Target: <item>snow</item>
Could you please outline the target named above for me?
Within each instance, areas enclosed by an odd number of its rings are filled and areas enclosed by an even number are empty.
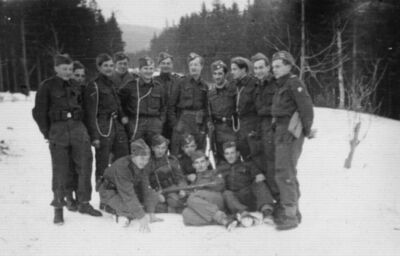
[[[350,118],[353,114],[339,110],[316,108],[315,127],[318,131],[317,138],[306,141],[298,167],[302,196],[300,202],[300,208],[303,214],[303,221],[298,228],[290,231],[277,231],[271,226],[264,225],[248,228],[239,228],[229,233],[219,226],[195,227],[185,227],[179,214],[161,214],[165,222],[151,224],[151,233],[138,233],[138,223],[134,223],[128,228],[118,227],[109,214],[98,218],[65,211],[65,225],[56,227],[52,222],[53,212],[49,204],[51,197],[51,167],[48,147],[31,117],[34,94],[28,97],[17,97],[7,94],[7,99],[0,103],[0,138],[10,147],[6,155],[0,155],[0,248],[0,256],[17,255],[149,255],[275,255],[399,255],[400,249],[400,122],[375,116],[363,115],[362,136],[367,130],[367,135],[356,150],[352,170],[342,168],[349,150]],[[99,201],[97,193],[93,192],[92,204],[97,208]]]

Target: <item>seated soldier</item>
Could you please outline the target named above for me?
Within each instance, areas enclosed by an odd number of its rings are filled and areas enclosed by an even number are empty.
[[[183,219],[185,225],[199,226],[216,224],[225,226],[229,231],[238,225],[236,220],[226,215],[224,211],[224,201],[221,193],[224,189],[224,181],[221,175],[215,170],[208,170],[209,163],[210,164],[205,154],[201,151],[194,151],[191,156],[193,163],[193,167],[195,168],[197,176],[193,186],[198,186],[195,191],[191,193],[187,201],[187,206],[182,213]]]
[[[235,142],[227,142],[223,144],[224,155],[226,162],[221,164],[217,168],[223,176],[226,184],[226,189],[223,194],[226,205],[231,213],[237,215],[239,220],[249,217],[252,218],[248,211],[260,211],[263,215],[263,219],[264,223],[273,224],[272,211],[273,213],[273,199],[269,190],[264,182],[265,178],[259,169],[251,162],[242,162],[240,158],[240,153],[237,149]]]
[[[171,155],[167,155],[169,140],[159,134],[152,136],[152,151],[153,153],[150,159],[149,164],[145,167],[149,177],[150,185],[154,190],[162,192],[163,189],[168,189],[186,186],[186,179],[182,172],[179,162],[175,156]],[[184,207],[184,199],[186,195],[185,191],[178,191],[165,194],[160,194],[160,202],[157,206],[156,211],[157,212],[181,213]]]
[[[178,156],[179,163],[182,169],[183,173],[186,177],[187,180],[190,184],[194,182],[196,178],[196,172],[192,164],[191,155],[191,154],[197,150],[197,144],[194,137],[190,134],[184,134],[182,137],[181,146],[182,152],[183,153]]]
[[[148,178],[144,170],[149,161],[150,155],[150,149],[141,138],[131,143],[131,155],[120,158],[105,170],[102,182],[99,188],[100,200],[104,210],[108,212],[116,215],[117,222],[126,227],[129,226],[132,219],[138,219],[140,225],[139,230],[142,232],[149,232],[149,222],[160,221],[154,214],[155,207],[158,202],[158,194],[152,190],[149,184]],[[149,215],[145,212],[142,205],[144,205],[146,210]]]

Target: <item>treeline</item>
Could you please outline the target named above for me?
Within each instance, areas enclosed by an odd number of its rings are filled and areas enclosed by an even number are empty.
[[[68,53],[75,59],[81,61],[92,73],[95,69],[94,60],[99,53],[113,53],[124,49],[122,38],[122,33],[113,14],[107,21],[98,8],[95,0],[88,1],[82,0],[16,0],[10,1],[0,0],[0,91],[18,92],[25,88],[36,89],[39,82],[53,74],[52,56],[57,53]]]
[[[246,58],[259,51],[271,56],[276,50],[289,50],[297,59],[297,73],[306,81],[315,103],[320,106],[337,107],[373,112],[400,119],[400,103],[397,99],[400,95],[400,15],[400,1],[393,0],[254,0],[241,12],[237,5],[227,6],[216,0],[210,9],[203,5],[200,11],[181,18],[177,25],[164,29],[162,33],[153,38],[149,54],[156,57],[159,51],[167,51],[175,56],[175,64],[177,71],[186,72],[185,58],[189,52],[194,51],[205,57],[207,66],[205,72],[206,78],[210,78],[209,64],[216,59],[222,59],[228,63],[231,57],[240,55]]]

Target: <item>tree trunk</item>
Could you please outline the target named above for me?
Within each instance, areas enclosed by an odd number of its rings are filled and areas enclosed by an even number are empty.
[[[345,91],[344,87],[343,68],[343,63],[342,44],[342,37],[341,39],[342,33],[339,28],[336,30],[337,38],[337,46],[339,63],[338,68],[338,76],[339,96],[339,104],[338,108],[340,109],[344,109],[345,105]]]
[[[350,151],[345,161],[344,166],[346,169],[350,169],[352,164],[352,162],[356,147],[358,146],[360,142],[359,139],[358,140],[361,124],[360,120],[359,122],[357,122],[354,128],[354,134],[352,139],[350,142]]]
[[[4,64],[5,71],[4,88],[5,91],[10,91],[10,83],[9,66],[9,62],[7,58],[5,60],[5,66]]]
[[[356,19],[354,19],[353,26],[353,38],[352,57],[352,86],[356,86],[357,80],[356,82],[357,70],[357,35],[356,37],[357,32],[356,23]]]
[[[305,50],[306,46],[305,37],[305,0],[302,0],[301,3],[301,47],[300,66],[300,72],[299,77],[302,81],[304,79],[305,67]]]
[[[10,92],[16,92],[16,90],[18,87],[17,70],[17,65],[16,61],[17,57],[16,55],[14,46],[12,46],[11,51],[11,59],[12,71],[11,69],[12,74],[12,78],[9,89],[10,89]]]
[[[26,89],[29,93],[30,89],[29,72],[28,73],[27,60],[26,48],[25,31],[25,21],[23,17],[21,20],[21,23],[20,28],[22,47],[22,61],[21,59],[24,76],[24,86],[26,86]]]
[[[3,92],[4,91],[3,76],[3,66],[1,52],[0,55],[0,92]]]

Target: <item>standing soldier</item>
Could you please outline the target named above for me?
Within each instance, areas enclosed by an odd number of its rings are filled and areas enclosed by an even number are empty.
[[[301,221],[301,216],[298,203],[299,203],[300,192],[296,166],[301,153],[304,137],[312,137],[311,127],[313,122],[313,108],[312,101],[303,82],[296,76],[291,73],[291,69],[295,62],[291,54],[285,51],[281,51],[274,54],[272,58],[272,66],[274,75],[277,80],[278,89],[274,97],[271,112],[275,120],[275,136],[274,140],[275,146],[275,156],[276,180],[280,194],[280,203],[283,209],[282,214],[276,218],[277,229],[282,230],[296,228]],[[298,133],[291,127],[298,127],[302,128]]]
[[[245,160],[256,154],[255,140],[251,137],[257,136],[257,133],[259,125],[259,119],[255,105],[256,97],[256,88],[257,82],[255,78],[249,75],[249,65],[250,61],[242,57],[236,57],[231,60],[231,71],[237,91],[236,96],[236,113],[237,119],[234,125],[234,129],[237,134],[238,148]]]
[[[251,59],[253,63],[254,73],[259,82],[256,91],[256,99],[255,103],[258,115],[260,118],[260,131],[263,147],[263,153],[262,158],[264,163],[263,168],[266,178],[266,182],[271,191],[276,201],[279,201],[279,191],[275,179],[275,164],[274,157],[275,153],[274,150],[272,117],[271,110],[273,97],[277,89],[275,81],[270,71],[270,63],[268,58],[263,53],[256,53]]]
[[[208,97],[210,109],[210,118],[212,121],[215,135],[210,137],[210,141],[216,145],[216,152],[214,152],[217,156],[217,161],[223,160],[224,155],[222,145],[228,141],[236,141],[236,135],[232,128],[232,122],[235,109],[235,100],[236,88],[226,80],[228,69],[225,63],[219,60],[212,63],[211,67],[214,83],[211,87],[208,93]]]
[[[111,152],[115,159],[125,156],[129,154],[129,149],[128,140],[123,125],[128,123],[128,119],[123,112],[121,108],[119,99],[114,84],[111,79],[113,68],[113,62],[111,56],[104,54],[100,54],[96,59],[96,63],[99,73],[97,77],[86,87],[84,100],[85,104],[85,118],[92,144],[95,148],[96,168],[96,190],[105,169],[109,164],[110,158]]]
[[[54,198],[51,204],[55,208],[54,224],[64,224],[63,213],[63,206],[65,205],[66,189],[68,185],[72,161],[78,176],[78,200],[79,204],[78,208],[79,212],[88,214],[94,216],[101,216],[101,212],[94,209],[89,203],[91,196],[92,189],[90,180],[91,176],[91,164],[90,141],[87,131],[82,121],[81,91],[79,86],[70,82],[70,78],[72,75],[72,61],[68,55],[57,55],[54,59],[54,68],[56,75],[44,81],[41,85],[37,93],[35,101],[35,106],[32,111],[34,120],[36,121],[45,139],[49,141],[49,145],[52,161],[52,189]],[[67,197],[67,201],[72,199]]]
[[[152,77],[154,70],[154,63],[152,59],[148,57],[139,58],[139,78],[128,83],[125,87],[121,89],[119,93],[121,100],[123,109],[130,118],[130,123],[129,128],[130,132],[129,136],[132,141],[142,137],[149,145],[152,137],[156,134],[161,134],[163,125],[166,118],[166,113],[165,94],[161,84],[153,79]]]
[[[160,74],[154,77],[154,80],[160,83],[165,91],[166,97],[166,105],[168,105],[168,101],[171,96],[172,92],[173,85],[176,84],[180,76],[175,73],[172,73],[173,67],[173,56],[165,52],[160,52],[158,59],[158,62],[160,70]],[[173,128],[169,119],[167,118],[164,124],[163,130],[162,134],[169,140],[171,140]]]
[[[191,133],[195,138],[199,149],[205,150],[206,143],[206,129],[208,105],[207,104],[207,93],[208,87],[201,77],[201,73],[204,65],[204,59],[196,53],[190,53],[187,60],[189,67],[189,76],[182,79],[176,84],[173,87],[171,98],[169,99],[168,112],[169,119],[174,127],[171,150],[173,155],[177,155],[179,152],[179,137],[184,133]]]
[[[131,74],[128,69],[129,61],[129,57],[122,52],[118,52],[114,54],[113,58],[115,65],[115,69],[111,78],[117,90],[118,91],[131,81],[136,79],[138,75]]]

